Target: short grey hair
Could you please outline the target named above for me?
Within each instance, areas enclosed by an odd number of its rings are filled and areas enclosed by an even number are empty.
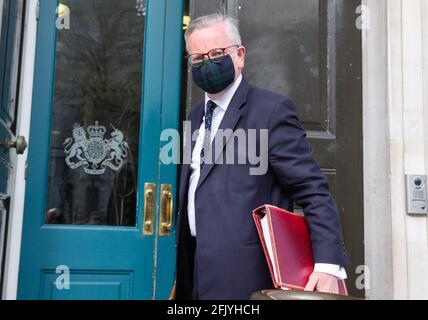
[[[209,27],[218,23],[222,23],[225,25],[229,38],[234,44],[241,45],[241,36],[239,30],[239,24],[238,20],[230,16],[226,15],[222,13],[214,13],[202,16],[194,20],[192,20],[185,32],[184,36],[186,43],[186,49],[189,36],[195,31]]]

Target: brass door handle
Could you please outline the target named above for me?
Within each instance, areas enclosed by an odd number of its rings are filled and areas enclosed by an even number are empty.
[[[13,141],[9,138],[4,139],[6,140],[0,140],[0,147],[8,151],[9,150],[13,148],[15,148],[18,155],[22,155],[25,151],[28,145],[27,144],[25,137],[19,135],[15,141]]]
[[[172,224],[173,212],[173,207],[172,186],[169,184],[162,184],[161,187],[160,213],[159,236],[169,236],[170,234]]]
[[[155,191],[156,185],[153,183],[145,183],[144,192],[144,215],[142,229],[145,236],[153,235],[154,216],[155,204]]]

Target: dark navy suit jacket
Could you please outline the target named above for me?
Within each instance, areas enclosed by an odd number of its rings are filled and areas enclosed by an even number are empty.
[[[205,164],[202,169],[195,195],[195,213],[197,236],[196,246],[197,252],[197,263],[198,291],[200,299],[248,299],[254,291],[273,288],[272,282],[257,232],[252,217],[252,210],[264,204],[270,204],[292,211],[294,202],[302,207],[310,230],[314,257],[314,262],[344,265],[349,264],[344,247],[337,207],[329,191],[327,179],[316,164],[311,146],[305,141],[306,134],[299,121],[296,108],[290,99],[281,95],[254,87],[243,79],[227,109],[219,129],[268,129],[268,169],[265,175],[250,175],[249,168],[258,166],[250,164]],[[180,178],[179,205],[176,229],[177,238],[176,299],[192,299],[194,255],[195,246],[190,233],[187,214],[187,203],[189,180],[191,169],[189,164],[183,164]],[[199,129],[204,113],[204,103],[200,102],[190,112],[191,132]],[[238,142],[232,138],[222,144]]]

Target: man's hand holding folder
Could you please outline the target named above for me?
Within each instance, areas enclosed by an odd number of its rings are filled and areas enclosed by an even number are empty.
[[[314,265],[310,233],[304,217],[270,205],[265,205],[253,211],[253,216],[262,244],[262,245],[271,274],[274,285],[278,289],[288,290],[293,289],[309,291],[319,291],[344,295],[348,295],[344,280],[339,279],[332,275],[321,272],[314,272]]]
[[[343,281],[332,275],[326,273],[318,272],[314,272],[310,275],[309,280],[304,289],[306,291],[317,291],[336,294],[341,294],[339,287],[339,283]]]

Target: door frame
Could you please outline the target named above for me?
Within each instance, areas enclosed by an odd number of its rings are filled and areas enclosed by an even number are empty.
[[[5,257],[4,280],[1,299],[10,300],[16,299],[21,241],[23,210],[23,201],[22,196],[25,191],[25,169],[26,165],[27,151],[22,155],[16,157],[14,170],[10,178],[10,195],[11,195],[9,220],[6,252]],[[23,34],[21,52],[19,91],[19,99],[16,103],[18,109],[16,115],[16,136],[24,136],[28,142],[30,121],[31,105],[32,96],[33,76],[35,49],[35,36],[37,28],[36,12],[37,4],[37,0],[25,0],[24,7],[24,21],[22,30]]]

